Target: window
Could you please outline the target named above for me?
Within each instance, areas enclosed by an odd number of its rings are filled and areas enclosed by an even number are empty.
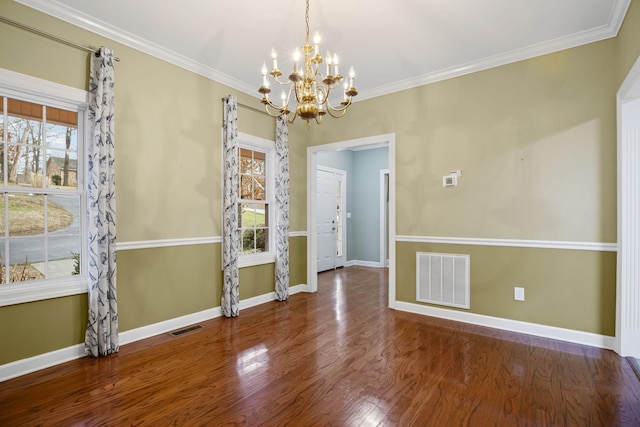
[[[0,305],[4,305],[84,292],[87,288],[84,266],[86,257],[85,240],[84,138],[84,113],[86,92],[58,85],[0,70],[0,172]],[[69,92],[69,98],[60,95]]]
[[[274,149],[274,142],[239,133],[239,146],[238,153],[239,163],[238,223],[239,235],[239,263],[240,267],[266,263],[274,261],[273,239],[273,213]]]

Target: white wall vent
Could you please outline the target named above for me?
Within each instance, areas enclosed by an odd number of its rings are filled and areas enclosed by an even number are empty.
[[[416,301],[468,309],[470,308],[470,255],[429,253],[418,252],[416,260]]]

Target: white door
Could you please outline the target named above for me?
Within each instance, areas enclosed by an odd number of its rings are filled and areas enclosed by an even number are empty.
[[[346,187],[345,172],[322,167],[318,167],[317,174],[317,256],[317,272],[344,266],[345,259],[344,250],[345,246],[344,207],[346,198],[345,191]]]

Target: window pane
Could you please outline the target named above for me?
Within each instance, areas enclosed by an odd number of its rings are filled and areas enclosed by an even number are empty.
[[[255,227],[256,221],[256,214],[255,205],[250,204],[246,204],[242,203],[241,216],[242,228],[250,228]]]
[[[258,176],[253,179],[253,200],[265,200],[265,177],[263,176]]]
[[[269,225],[268,222],[268,205],[264,204],[266,205],[255,205],[256,207],[256,227],[266,227]]]
[[[70,127],[76,129],[78,124],[78,113],[75,111],[70,111],[52,107],[46,107],[46,122],[52,126],[60,126],[63,128]]]
[[[240,199],[251,200],[252,198],[253,189],[252,184],[252,180],[251,176],[247,175],[240,175]]]
[[[60,150],[47,150],[46,170],[47,176],[47,184],[49,187],[53,187],[65,190],[77,190],[77,152],[71,150],[67,152]]]
[[[47,217],[48,232],[54,235],[67,234],[80,234],[80,196],[76,195],[51,195],[48,196]]]
[[[262,228],[263,229],[257,229],[256,232],[256,252],[266,252],[268,247],[268,234],[266,229]]]
[[[239,153],[239,170],[241,174],[247,174],[251,173],[253,163],[253,159],[252,154],[254,153],[250,150],[240,148]]]
[[[20,153],[18,160],[15,177],[15,181],[11,181],[11,173],[10,176],[10,181],[14,182],[21,186],[26,187],[43,188],[42,151],[40,146],[36,145],[34,146],[18,146]]]
[[[242,231],[242,240],[241,244],[242,244],[241,250],[243,254],[251,253],[255,253],[255,230],[251,229],[247,229]]]
[[[254,152],[253,174],[256,175],[265,175],[265,154],[260,152]]]
[[[29,236],[45,233],[44,212],[44,196],[40,195],[36,195],[13,193],[8,193],[8,199],[9,221],[9,236]],[[4,200],[2,204],[4,208]]]
[[[25,101],[7,98],[8,107],[8,111],[9,115],[14,116],[19,118],[30,119],[34,119],[42,121],[43,117],[43,107],[42,105]]]
[[[33,186],[35,174],[42,173],[42,153],[41,122],[24,118],[8,116],[8,142],[11,142],[7,149],[8,165],[8,174],[9,184],[20,184],[28,186]],[[42,179],[41,174],[39,184],[41,187]]]
[[[80,273],[80,246],[81,242],[80,235],[58,236],[55,235],[48,238],[48,257],[49,257],[47,278],[65,277]]]
[[[17,237],[9,239],[10,266],[11,275],[10,282],[20,282],[44,278],[44,240],[44,236]]]

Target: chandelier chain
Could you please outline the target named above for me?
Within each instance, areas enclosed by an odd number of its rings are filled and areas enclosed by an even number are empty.
[[[306,9],[305,13],[306,29],[306,39],[307,45],[309,42],[309,31],[310,33],[309,26],[309,0],[306,0]]]

